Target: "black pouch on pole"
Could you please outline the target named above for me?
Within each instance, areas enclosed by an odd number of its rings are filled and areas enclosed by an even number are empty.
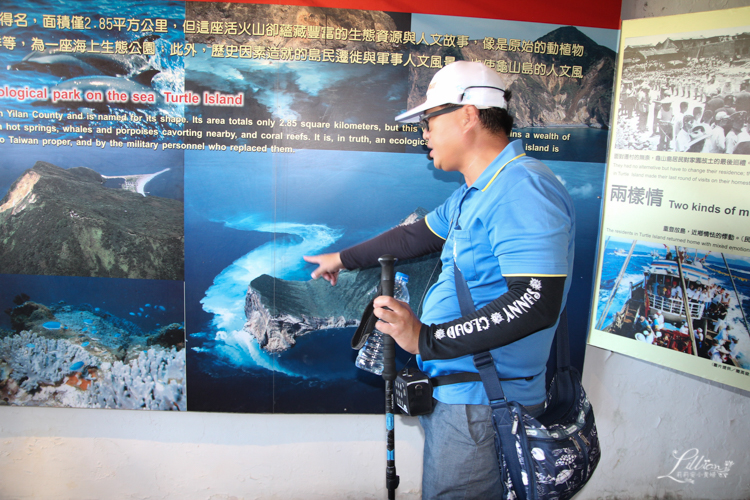
[[[375,329],[375,325],[378,319],[374,314],[374,308],[373,304],[375,297],[381,296],[382,292],[380,285],[378,285],[377,291],[365,308],[361,318],[360,323],[351,340],[351,347],[356,350],[361,349],[364,345],[369,337]]]

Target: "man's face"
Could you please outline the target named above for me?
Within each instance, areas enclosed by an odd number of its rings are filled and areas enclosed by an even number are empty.
[[[457,120],[460,114],[454,112],[462,108],[456,107],[449,112],[431,117],[428,116],[433,113],[450,107],[452,105],[442,105],[426,110],[425,114],[428,126],[423,128],[423,139],[427,141],[427,146],[430,150],[427,155],[429,159],[433,160],[435,167],[442,170],[451,171],[456,170],[457,166],[457,155],[460,150],[456,147],[457,143]]]

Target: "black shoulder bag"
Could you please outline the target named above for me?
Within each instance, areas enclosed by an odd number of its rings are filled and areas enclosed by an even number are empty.
[[[548,391],[546,408],[543,414],[535,418],[530,416],[523,405],[505,398],[492,356],[488,351],[474,355],[474,363],[479,373],[490,403],[495,434],[495,442],[503,485],[503,498],[526,500],[568,500],[581,489],[590,478],[600,459],[600,449],[593,411],[581,383],[578,371],[570,365],[567,313],[563,309],[556,332],[557,356],[557,369]],[[475,311],[468,284],[454,262],[456,289],[463,316]]]

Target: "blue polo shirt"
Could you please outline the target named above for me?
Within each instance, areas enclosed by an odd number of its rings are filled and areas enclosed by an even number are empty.
[[[429,289],[424,301],[421,321],[427,325],[443,323],[461,317],[454,281],[454,259],[468,283],[475,306],[478,310],[508,291],[505,276],[566,276],[565,299],[569,288],[573,265],[575,228],[575,216],[573,203],[565,188],[550,170],[538,160],[525,156],[521,140],[508,145],[469,188],[465,183],[440,206],[426,216],[427,225],[437,235],[446,240],[441,256],[442,270],[437,282]],[[545,369],[556,325],[491,352],[500,378],[534,377],[531,381],[519,380],[501,382],[507,398],[529,406],[543,402],[546,394]],[[436,387],[433,396],[440,401],[449,404],[489,404],[481,382],[469,382]],[[418,356],[419,367],[431,376],[460,372],[476,372],[472,356],[463,356],[452,359],[424,361]]]

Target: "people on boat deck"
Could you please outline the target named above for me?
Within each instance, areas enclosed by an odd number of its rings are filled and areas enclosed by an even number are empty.
[[[646,288],[652,295],[666,299],[682,299],[684,295],[691,301],[695,303],[702,303],[704,307],[704,313],[710,317],[715,318],[719,318],[726,315],[726,311],[731,302],[731,295],[729,291],[722,287],[715,284],[708,285],[704,284],[699,281],[686,283],[688,286],[684,293],[682,287],[678,278],[674,277],[659,275],[650,275],[645,272],[644,279],[647,284]]]
[[[657,338],[661,336],[661,330],[664,328],[665,320],[664,316],[661,310],[656,309],[654,310],[653,325],[655,330],[657,334]]]
[[[722,341],[727,340],[729,336],[728,331],[731,327],[725,319],[720,319],[715,322],[716,334],[714,338],[718,341]]]
[[[635,325],[635,331],[640,332],[644,334],[649,333],[653,334],[653,326],[652,322],[643,315],[640,315]]]
[[[653,328],[653,323],[650,318],[643,315],[640,315],[634,326],[636,332],[635,335],[636,340],[642,341],[653,345],[655,339],[657,335]],[[659,338],[662,333],[658,333]]]
[[[717,321],[725,318],[727,314],[727,307],[718,302],[711,302],[708,307],[708,309],[705,314],[705,316],[713,321]]]
[[[708,354],[709,345],[708,340],[705,335],[702,328],[698,327],[695,331],[695,336],[697,351],[699,357],[707,358],[711,357]]]
[[[699,296],[697,300],[704,303],[704,309],[708,309],[708,304],[711,302],[710,295],[708,288],[704,285],[701,289]]]
[[[699,327],[695,331],[695,337],[697,342],[703,342],[705,337],[703,331],[703,329]]]
[[[635,336],[636,340],[638,340],[649,344],[653,344],[655,339],[655,332],[645,331],[641,333],[636,333]]]
[[[708,352],[711,360],[718,363],[724,363],[729,360],[728,355],[731,355],[729,347],[731,340],[723,341],[718,341],[714,338],[711,342],[712,346]]]
[[[721,304],[727,308],[730,304],[730,294],[728,290],[724,289],[723,295],[721,300]]]
[[[659,345],[690,353],[690,339],[691,331],[680,306],[686,298],[685,306],[690,305],[690,316],[693,321],[692,333],[695,341],[693,345],[697,355],[703,358],[730,365],[737,364],[736,357],[739,353],[738,341],[726,318],[732,302],[732,291],[718,283],[696,277],[693,270],[689,269],[682,276],[668,272],[653,272],[653,268],[644,270],[642,286],[648,297],[644,297],[646,309],[634,318],[631,328],[631,335],[638,341]],[[698,251],[682,247],[675,247],[672,254],[668,245],[664,245],[667,252],[666,259],[676,261],[702,269],[706,267],[706,259],[712,252],[707,252],[701,256]],[[682,318],[672,318],[667,324],[664,311],[669,315],[680,314]],[[661,259],[657,252],[651,252],[655,259]]]

